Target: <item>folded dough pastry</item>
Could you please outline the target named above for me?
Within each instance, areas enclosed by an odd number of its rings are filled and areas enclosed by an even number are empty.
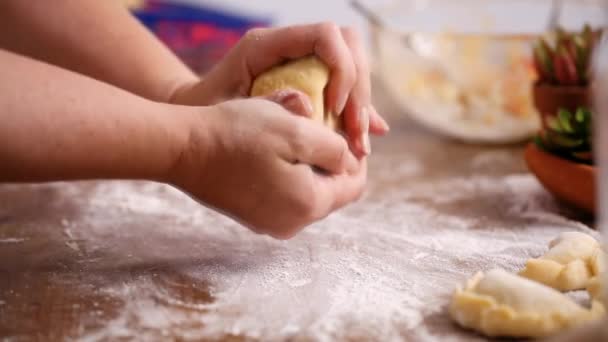
[[[564,292],[565,291],[585,289],[590,279],[597,275],[592,268],[591,261],[592,257],[600,250],[600,245],[594,238],[586,234],[578,232],[566,232],[561,234],[558,238],[550,242],[548,252],[540,258],[527,260],[526,266],[519,274],[525,277],[539,282]]]
[[[458,288],[454,294],[449,309],[450,315],[457,323],[464,327],[473,329],[488,336],[517,337],[545,337],[588,321],[601,317],[604,313],[601,304],[594,302],[591,309],[587,309],[579,305],[565,295],[552,288],[500,269],[495,269],[484,274],[480,272],[467,282],[464,288]]]
[[[604,252],[601,248],[598,248],[595,254],[591,257],[590,261],[591,271],[594,276],[589,281],[587,285],[587,290],[592,298],[600,301],[604,301],[604,297],[608,289],[602,286],[608,276],[605,271],[608,271],[608,265],[606,264],[608,261],[608,254]]]
[[[331,112],[325,110],[325,104],[324,91],[329,79],[329,70],[323,62],[314,56],[309,56],[289,62],[283,65],[277,66],[260,75],[254,80],[251,91],[251,96],[265,96],[279,90],[292,89],[298,90],[309,96],[314,111],[312,119],[326,125],[335,130],[341,129],[341,122],[340,118]]]

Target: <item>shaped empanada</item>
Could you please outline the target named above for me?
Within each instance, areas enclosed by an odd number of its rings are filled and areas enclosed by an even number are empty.
[[[602,286],[608,274],[605,273],[608,271],[608,265],[606,264],[608,260],[608,254],[602,250],[598,248],[595,254],[591,257],[590,261],[590,265],[591,271],[594,276],[589,281],[586,287],[589,294],[593,299],[597,300],[602,301],[608,289]]]
[[[591,259],[600,248],[599,243],[592,237],[586,234],[578,232],[566,232],[561,234],[558,238],[550,242],[548,252],[540,258],[527,260],[526,266],[519,274],[524,277],[544,284],[561,291],[565,291],[585,289],[590,279],[596,275],[591,266]]]
[[[590,310],[579,305],[563,294],[552,288],[525,278],[512,274],[500,269],[495,269],[484,274],[480,272],[467,282],[464,288],[458,288],[454,294],[449,309],[451,317],[463,327],[470,328],[489,336],[520,337],[546,337],[584,322],[590,321],[603,315],[603,307],[595,301]]]

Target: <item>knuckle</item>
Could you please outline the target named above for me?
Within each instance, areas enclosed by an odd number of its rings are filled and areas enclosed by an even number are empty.
[[[341,165],[342,166],[346,164],[347,157],[347,153],[349,153],[349,149],[348,144],[345,139],[339,139],[338,141],[337,139],[336,161],[337,165]]]
[[[360,36],[357,30],[354,28],[350,26],[346,26],[341,28],[342,35],[346,41],[355,42],[359,42],[360,40]]]
[[[356,65],[358,69],[358,73],[366,77],[370,77],[370,68],[369,61],[366,54],[364,53],[358,54],[360,55],[355,56],[356,60]]]
[[[252,42],[260,40],[264,35],[266,33],[267,29],[261,28],[252,28],[247,31],[244,36],[244,40],[247,42]]]
[[[344,39],[353,51],[355,61],[355,65],[360,73],[369,73],[369,63],[366,54],[362,50],[362,45],[363,47],[361,36],[357,30],[351,27],[343,27],[341,30]]]
[[[298,195],[294,201],[294,212],[297,217],[304,220],[308,220],[312,218],[314,210],[314,197],[312,196],[312,192],[308,189],[302,189],[299,196]]]
[[[346,64],[345,67],[345,79],[348,84],[353,85],[356,83],[357,79],[357,68],[354,63],[354,62]]]
[[[311,223],[323,217],[324,212],[320,207],[317,199],[315,190],[310,186],[306,186],[301,188],[294,200],[293,208],[295,217],[300,221],[307,223]]]
[[[318,28],[319,34],[325,37],[331,38],[335,38],[339,36],[340,34],[340,30],[338,26],[338,25],[333,22],[327,21],[328,22],[323,22],[318,24]]]
[[[312,208],[311,209],[308,214],[308,219],[309,223],[311,223],[322,219],[329,215],[329,213],[327,209],[322,207],[318,205],[317,205]]]
[[[342,69],[344,78],[347,83],[352,85],[356,82],[357,78],[358,71],[357,62],[354,58],[355,57],[351,54],[346,60],[341,63],[338,67]]]

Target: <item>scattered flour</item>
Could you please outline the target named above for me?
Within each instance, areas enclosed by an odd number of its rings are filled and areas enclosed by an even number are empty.
[[[522,173],[499,177],[451,178],[433,183],[412,184],[382,194],[382,199],[368,198],[310,227],[291,241],[284,242],[253,234],[226,218],[203,208],[174,188],[152,183],[115,182],[99,184],[90,196],[88,205],[80,226],[85,250],[101,250],[111,255],[122,255],[124,264],[145,260],[159,260],[170,265],[170,270],[192,286],[207,286],[210,298],[198,301],[179,297],[151,271],[98,287],[99,293],[123,302],[122,310],[102,328],[79,338],[88,341],[111,340],[126,338],[151,339],[170,335],[185,340],[211,339],[234,335],[267,341],[288,339],[329,341],[342,338],[367,337],[374,340],[469,341],[477,338],[455,329],[444,310],[454,286],[479,270],[498,267],[516,271],[531,256],[542,255],[548,241],[565,229],[589,231],[585,226],[552,213],[557,211],[557,205],[531,176]],[[122,229],[125,222],[142,222],[139,229]],[[417,173],[418,167],[413,164],[398,172]],[[490,213],[501,220],[487,218],[480,213]]]
[[[26,239],[24,238],[4,238],[0,239],[0,244],[5,243],[5,244],[16,243],[20,243],[26,241]]]

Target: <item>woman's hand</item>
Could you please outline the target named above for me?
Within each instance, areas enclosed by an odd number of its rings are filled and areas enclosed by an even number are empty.
[[[368,133],[383,134],[388,131],[388,125],[378,114],[371,103],[370,73],[367,60],[358,34],[350,28],[341,28],[332,23],[251,30],[245,36],[214,69],[209,72],[203,81],[193,84],[185,84],[177,90],[172,98],[173,103],[196,105],[215,104],[225,100],[248,96],[254,78],[274,66],[288,60],[315,54],[327,64],[331,72],[331,78],[326,91],[326,107],[345,117],[345,128],[352,150],[360,157],[369,154],[370,150]]]
[[[247,99],[224,102],[198,114],[200,122],[191,124],[191,132],[188,145],[172,170],[169,178],[173,184],[189,193],[204,203],[230,216],[257,232],[283,239],[290,238],[305,226],[326,216],[333,211],[359,198],[364,188],[366,175],[366,162],[355,159],[343,137],[316,122],[300,116],[292,115],[281,105],[262,99]],[[304,103],[291,95],[279,95],[271,100],[296,108]]]

